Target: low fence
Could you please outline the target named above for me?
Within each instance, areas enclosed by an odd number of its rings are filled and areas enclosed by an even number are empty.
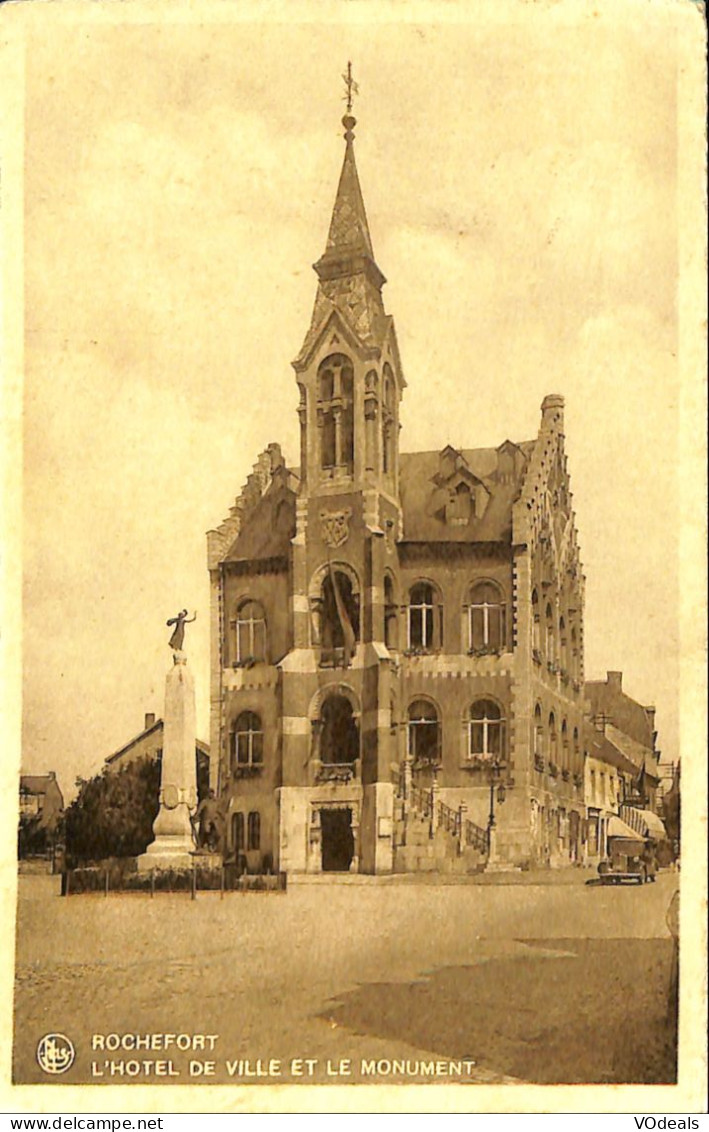
[[[285,892],[287,888],[287,874],[283,872],[276,873],[252,874],[238,871],[236,865],[227,864],[220,867],[194,867],[190,869],[154,869],[148,872],[138,872],[136,867],[112,864],[88,866],[65,870],[62,874],[61,896],[96,894],[140,893],[152,896],[165,893],[188,893],[194,900],[199,892],[237,893],[256,892]]]

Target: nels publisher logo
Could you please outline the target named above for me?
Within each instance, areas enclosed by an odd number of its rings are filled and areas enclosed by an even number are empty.
[[[71,1067],[75,1058],[75,1050],[72,1042],[65,1035],[58,1033],[52,1033],[44,1036],[39,1042],[36,1055],[39,1066],[45,1073],[55,1075],[64,1073]]]

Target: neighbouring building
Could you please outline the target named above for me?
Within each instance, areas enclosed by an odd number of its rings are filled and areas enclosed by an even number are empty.
[[[153,713],[145,713],[143,730],[115,752],[106,758],[105,767],[113,772],[140,758],[160,759],[162,754],[164,722]],[[195,754],[199,797],[202,797],[208,788],[209,776],[210,746],[197,738]]]
[[[227,815],[226,855],[245,853],[287,871],[353,870],[374,874],[416,868],[479,868],[488,856],[511,865],[580,861],[584,805],[583,603],[584,588],[565,450],[563,397],[546,396],[536,437],[486,448],[401,453],[399,416],[406,385],[393,319],[387,314],[355,162],[353,117],[346,115],[344,159],[324,253],[315,265],[317,289],[312,319],[293,365],[299,394],[300,460],[290,468],[275,442],[261,455],[225,522],[207,535],[211,585],[211,774]]]
[[[51,771],[44,775],[21,775],[19,790],[19,826],[18,855],[22,857],[35,852],[45,852],[53,847],[64,808],[64,800],[55,772]]]
[[[623,832],[618,820],[638,834],[663,840],[665,831],[658,813],[659,764],[660,752],[656,747],[655,707],[642,705],[622,690],[622,672],[608,671],[605,681],[587,681],[585,687],[588,712],[586,743],[585,791],[587,812],[587,859],[592,863],[607,854],[607,838],[614,831]]]

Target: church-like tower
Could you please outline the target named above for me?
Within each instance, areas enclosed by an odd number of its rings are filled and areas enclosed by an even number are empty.
[[[381,292],[385,279],[376,263],[355,160],[354,119],[349,111],[344,118],[345,154],[324,253],[315,265],[318,283],[311,323],[294,366],[300,394],[301,454],[293,558],[293,648],[283,661],[283,783],[280,791],[281,869],[317,868],[330,851],[336,866],[372,872],[392,869],[391,699],[392,661],[386,646],[387,597],[394,591],[395,543],[401,529],[399,490],[399,408],[404,382],[392,318],[385,311]]]

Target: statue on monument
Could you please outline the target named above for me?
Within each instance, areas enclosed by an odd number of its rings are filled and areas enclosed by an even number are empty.
[[[216,798],[214,790],[210,789],[206,798],[203,799],[191,817],[191,822],[197,850],[200,851],[217,852],[220,846],[223,826],[223,816],[220,805]]]
[[[166,623],[168,627],[175,626],[171,637],[169,641],[169,647],[176,652],[181,652],[183,648],[185,629],[185,625],[196,620],[197,613],[196,610],[193,617],[189,619],[187,609],[182,609],[177,616],[167,621]]]

